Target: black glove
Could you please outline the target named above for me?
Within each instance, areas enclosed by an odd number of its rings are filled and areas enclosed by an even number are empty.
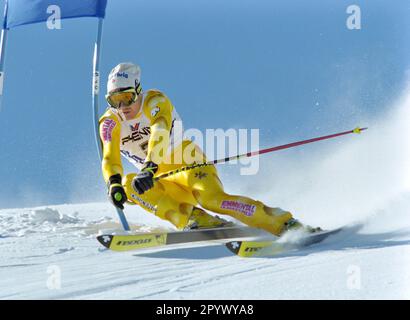
[[[138,194],[142,194],[152,188],[154,184],[153,175],[157,172],[158,168],[158,167],[154,162],[150,161],[149,161],[144,164],[144,166],[141,170],[134,178],[132,182],[132,185],[134,189]]]
[[[127,197],[124,189],[121,183],[121,174],[117,174],[110,177],[108,183],[108,193],[110,201],[117,207],[123,210],[124,209],[124,205],[123,204],[127,201]]]

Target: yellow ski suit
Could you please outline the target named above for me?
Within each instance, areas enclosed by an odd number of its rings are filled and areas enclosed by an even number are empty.
[[[250,226],[264,229],[278,236],[283,230],[285,223],[292,218],[291,213],[277,208],[268,207],[261,202],[242,196],[225,193],[222,183],[214,166],[207,166],[177,173],[154,183],[154,187],[141,195],[134,190],[131,184],[136,173],[124,175],[121,160],[121,154],[137,167],[141,168],[144,161],[152,161],[158,164],[157,176],[168,171],[187,166],[194,162],[199,163],[206,161],[205,156],[200,148],[192,141],[172,139],[175,131],[174,124],[180,120],[170,100],[161,92],[157,90],[149,90],[143,94],[141,110],[133,120],[126,120],[121,117],[117,110],[109,108],[100,119],[100,137],[103,148],[102,171],[106,183],[112,175],[119,174],[123,177],[122,183],[130,203],[139,205],[146,210],[161,218],[169,221],[179,229],[184,228],[187,224],[194,207],[199,205],[203,208],[213,212],[230,216]],[[160,122],[166,126],[167,134],[160,139],[161,126],[156,126]],[[162,152],[153,152],[159,143],[163,144]],[[189,154],[189,161],[186,160],[185,154]]]

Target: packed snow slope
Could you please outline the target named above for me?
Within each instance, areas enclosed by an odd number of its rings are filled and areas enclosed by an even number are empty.
[[[98,229],[108,229],[118,227],[110,217],[113,211],[109,204],[96,203],[77,205],[65,205],[28,209],[4,210],[0,212],[0,299],[230,299],[368,299],[372,298],[391,299],[410,299],[410,227],[382,228],[378,221],[385,221],[388,211],[382,211],[367,220],[350,225],[343,232],[309,248],[275,257],[245,259],[234,256],[220,243],[203,243],[194,247],[183,245],[171,248],[120,253],[104,250],[94,238]],[[171,227],[166,223],[135,209],[129,210],[129,216],[143,223],[140,227],[150,230],[149,224],[165,228]],[[410,204],[410,196],[406,195],[396,203],[397,208]]]
[[[249,195],[271,205],[290,210],[303,222],[328,229],[345,225],[342,232],[308,248],[274,257],[244,259],[232,255],[220,242],[204,243],[191,247],[187,245],[151,250],[118,253],[103,249],[95,238],[99,230],[118,229],[114,209],[108,202],[100,203],[53,205],[34,208],[0,209],[0,299],[257,299],[410,299],[410,142],[410,94],[406,95],[392,106],[391,112],[368,122],[369,130],[358,137],[345,138],[333,143],[319,144],[291,154],[284,152],[261,160],[261,174],[253,177],[239,177],[234,181],[224,180],[228,191]],[[170,224],[136,207],[127,206],[126,213],[134,228],[143,231],[173,228]]]

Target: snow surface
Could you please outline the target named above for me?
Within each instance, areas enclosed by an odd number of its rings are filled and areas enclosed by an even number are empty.
[[[380,224],[381,220],[385,221],[385,212],[381,211],[361,222],[357,222],[346,227],[345,231],[309,248],[275,257],[245,259],[234,256],[220,243],[202,243],[193,247],[181,245],[170,248],[120,253],[103,249],[94,237],[98,231],[120,228],[113,218],[113,209],[109,203],[92,203],[73,205],[62,205],[25,209],[14,209],[0,210],[0,299],[231,299],[410,299],[410,226],[404,227],[399,223],[393,229]],[[140,221],[132,228],[149,231],[155,228],[170,229],[170,224],[142,211],[135,206],[126,211],[131,221]],[[410,196],[400,197],[396,204],[400,208],[410,203]]]

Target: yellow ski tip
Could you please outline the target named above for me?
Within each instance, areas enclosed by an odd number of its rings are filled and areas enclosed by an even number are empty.
[[[357,127],[351,131],[354,133],[359,134],[363,131],[367,129],[368,128],[363,128]]]
[[[276,243],[273,241],[259,241],[233,241],[226,243],[226,247],[233,253],[240,257],[245,258],[262,256],[269,255],[273,255],[278,254],[284,251],[284,245],[280,243]],[[270,249],[266,252],[265,249]]]

